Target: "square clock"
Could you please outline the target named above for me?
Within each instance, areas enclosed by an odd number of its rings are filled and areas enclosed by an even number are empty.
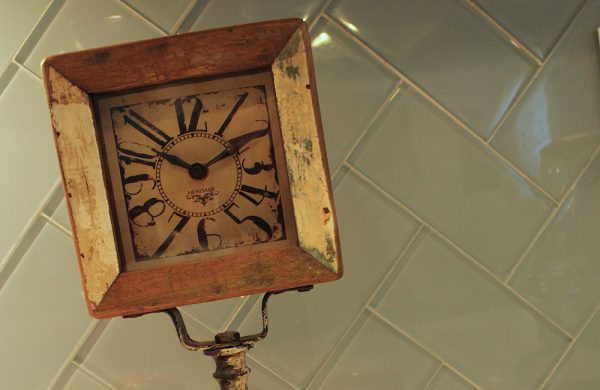
[[[295,18],[191,33],[53,56],[44,60],[43,71],[59,160],[84,290],[90,314],[98,318],[138,314],[172,307],[336,280],[343,275],[340,248],[318,104],[308,31],[304,22]]]

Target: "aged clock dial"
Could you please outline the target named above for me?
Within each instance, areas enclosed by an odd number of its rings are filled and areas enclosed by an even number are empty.
[[[100,99],[97,110],[101,119],[114,200],[119,212],[118,219],[122,234],[121,240],[130,269],[143,262],[157,264],[166,260],[199,258],[189,255],[215,251],[224,251],[287,240],[286,211],[282,199],[287,190],[277,175],[279,161],[274,152],[274,143],[281,142],[277,132],[278,126],[269,108],[270,81],[268,77],[254,75],[152,90]]]

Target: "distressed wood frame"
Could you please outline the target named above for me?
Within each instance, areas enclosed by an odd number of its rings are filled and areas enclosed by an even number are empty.
[[[308,30],[301,19],[284,19],[159,38],[49,57],[42,65],[55,141],[88,310],[93,317],[100,318],[144,313],[166,308],[330,281],[342,277],[342,261],[321,121]],[[186,80],[229,75],[269,68],[273,79],[297,236],[297,244],[265,252],[245,253],[124,272],[120,262],[116,223],[107,186],[108,179],[95,117],[93,100],[95,95]]]

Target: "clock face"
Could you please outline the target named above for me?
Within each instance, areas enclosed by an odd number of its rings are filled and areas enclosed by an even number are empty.
[[[290,235],[289,211],[284,200],[288,197],[287,181],[277,173],[286,171],[279,152],[282,146],[272,102],[272,86],[268,74],[229,78],[154,89],[146,91],[101,97],[96,105],[104,140],[106,164],[111,179],[114,204],[121,235],[120,240],[127,269],[133,269],[175,261],[188,260],[227,254],[233,251],[267,245],[283,245]]]

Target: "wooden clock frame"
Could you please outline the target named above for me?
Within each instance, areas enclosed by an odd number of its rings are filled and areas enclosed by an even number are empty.
[[[160,38],[48,57],[42,67],[68,208],[88,310],[93,317],[100,318],[138,314],[184,305],[331,281],[342,277],[342,265],[338,233],[321,123],[309,36],[306,25],[301,19],[287,19],[217,29]],[[258,252],[245,252],[195,261],[168,264],[146,269],[125,271],[119,255],[118,232],[110,196],[108,173],[102,158],[102,147],[94,109],[94,97],[102,93],[128,90],[180,81],[208,79],[266,70],[272,74],[279,122],[287,171],[279,174],[287,174],[297,240],[285,247]]]

